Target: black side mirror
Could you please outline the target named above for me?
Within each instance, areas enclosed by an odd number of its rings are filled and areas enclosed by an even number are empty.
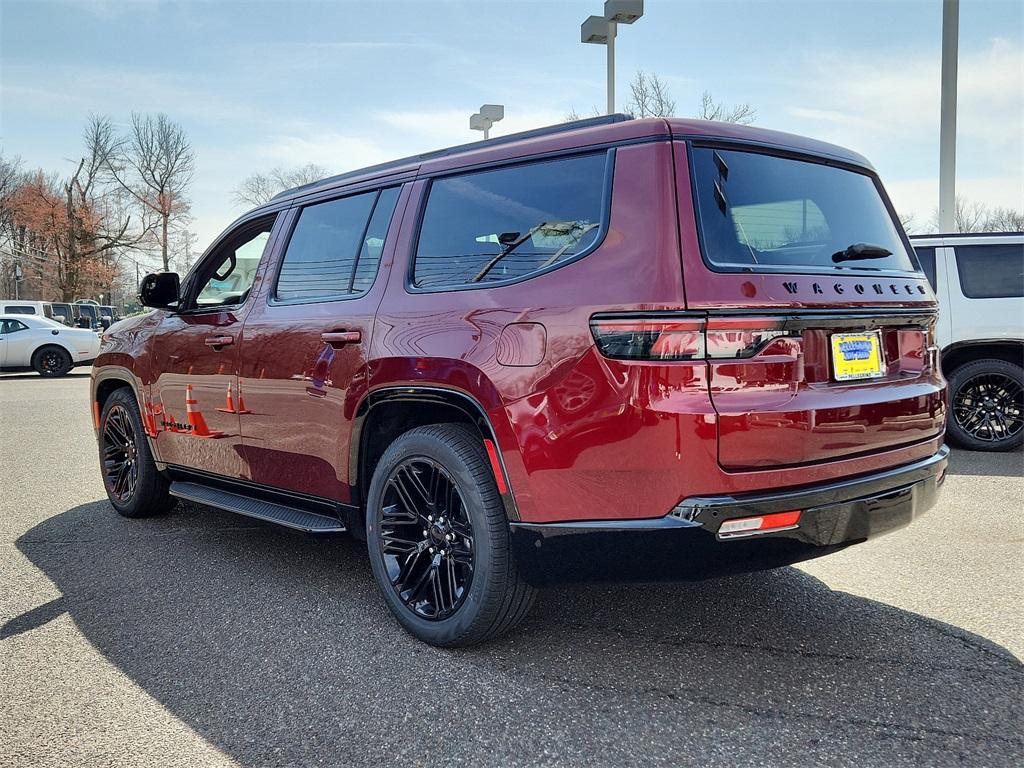
[[[179,274],[172,272],[151,273],[144,277],[140,285],[139,299],[141,304],[146,307],[164,309],[169,308],[180,300],[180,283]]]

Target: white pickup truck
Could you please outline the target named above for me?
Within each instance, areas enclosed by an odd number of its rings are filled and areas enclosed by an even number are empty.
[[[913,235],[910,239],[939,300],[938,343],[942,352],[942,369],[949,383],[950,417],[947,436],[956,444],[972,450],[1004,451],[1019,447],[1024,441],[1024,233]]]

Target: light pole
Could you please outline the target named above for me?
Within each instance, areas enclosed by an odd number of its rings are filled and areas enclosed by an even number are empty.
[[[952,233],[955,229],[955,212],[956,204],[955,181],[957,89],[958,28],[959,0],[943,0],[941,72],[940,123],[939,204],[939,232]]]
[[[481,130],[484,134],[484,140],[489,140],[489,131],[493,124],[503,119],[504,115],[504,109],[503,105],[486,104],[481,106],[480,111],[470,116],[470,128],[473,130]]]
[[[604,16],[589,16],[581,26],[581,43],[606,44],[607,54],[607,114],[612,115],[615,111],[615,41],[618,23],[632,24],[643,15],[643,0],[605,0]]]

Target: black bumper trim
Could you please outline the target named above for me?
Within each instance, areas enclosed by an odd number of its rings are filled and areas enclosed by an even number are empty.
[[[908,525],[913,519],[934,505],[948,462],[949,449],[943,446],[934,456],[875,474],[800,489],[753,495],[690,497],[679,503],[667,516],[656,518],[579,521],[554,523],[510,523],[513,551],[523,576],[535,584],[582,580],[625,579],[693,579],[777,567],[824,555]],[[803,510],[798,526],[753,536],[721,537],[716,534],[723,520],[797,509]]]

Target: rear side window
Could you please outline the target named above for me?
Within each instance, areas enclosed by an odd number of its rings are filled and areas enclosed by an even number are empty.
[[[374,191],[308,206],[302,209],[286,250],[278,278],[276,296],[281,301],[303,301],[347,297],[364,293],[371,287],[376,274],[388,228],[400,190],[396,187],[378,192]]]
[[[0,333],[9,334],[28,329],[28,326],[17,320],[7,319],[0,322]]]
[[[692,151],[695,191],[704,256],[712,266],[739,271],[810,271],[858,269],[916,271],[902,239],[873,179],[865,174],[831,165],[768,154],[697,146]]]
[[[928,279],[933,290],[937,289],[936,270],[936,249],[933,247],[915,247],[915,252],[921,267]]]
[[[538,162],[442,178],[432,182],[423,218],[413,270],[413,286],[434,289],[482,285],[519,280],[581,257],[599,242],[602,235],[611,154],[602,153]]]
[[[8,305],[4,311],[7,314],[12,314],[35,315],[35,309],[33,306],[17,305]]]
[[[1024,297],[1024,244],[963,245],[955,247],[955,256],[963,295],[970,298],[1003,298]]]

